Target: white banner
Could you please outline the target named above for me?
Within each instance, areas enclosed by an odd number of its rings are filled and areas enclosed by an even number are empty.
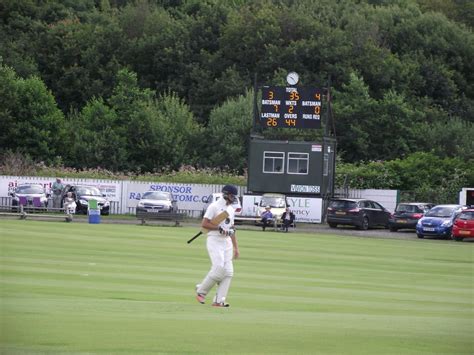
[[[209,195],[213,192],[215,192],[215,185],[203,185],[179,183],[133,182],[129,182],[126,186],[126,207],[135,207],[140,199],[142,194],[147,191],[163,191],[170,192],[177,201],[178,209],[191,210],[199,210],[203,209]]]
[[[322,217],[322,199],[320,198],[292,197],[287,195],[287,199],[291,211],[295,214],[295,219],[297,222],[314,223],[321,223]],[[258,216],[258,206],[254,204],[259,203],[261,199],[261,195],[244,195],[242,201],[242,216]]]
[[[118,181],[87,179],[61,178],[62,184],[65,185],[84,185],[97,187],[106,197],[110,201],[115,201],[120,202],[122,193],[122,182]],[[16,189],[17,186],[21,184],[30,183],[40,184],[44,186],[47,193],[52,193],[51,188],[56,179],[53,177],[30,177],[8,176],[0,176],[0,196],[7,196]]]

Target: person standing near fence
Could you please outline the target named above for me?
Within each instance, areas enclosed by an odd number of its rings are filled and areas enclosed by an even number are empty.
[[[61,194],[64,187],[60,178],[57,178],[55,182],[54,182],[52,186],[53,196],[53,208],[61,208]]]

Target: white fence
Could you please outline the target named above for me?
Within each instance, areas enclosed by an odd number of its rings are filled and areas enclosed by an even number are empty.
[[[111,203],[111,214],[133,214],[141,194],[150,190],[171,192],[178,203],[179,209],[186,212],[190,217],[199,217],[205,207],[208,196],[213,193],[220,191],[223,185],[175,183],[126,181],[97,179],[60,178],[64,184],[82,184],[98,187]],[[290,207],[295,214],[298,222],[321,223],[324,215],[325,206],[321,198],[288,196]],[[50,177],[0,176],[0,196],[2,205],[9,205],[9,195],[19,184],[28,183],[38,183],[43,185],[49,194],[56,177]],[[390,211],[394,211],[397,202],[398,190],[344,190],[345,197],[360,198],[369,198],[380,203]],[[253,194],[251,198],[242,198],[243,215],[255,215],[255,202],[261,197]],[[245,197],[246,187],[238,187],[240,196]],[[341,191],[337,191],[340,196]]]

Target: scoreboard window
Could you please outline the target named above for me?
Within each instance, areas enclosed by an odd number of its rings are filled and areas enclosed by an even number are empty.
[[[307,153],[301,153],[289,152],[288,155],[288,174],[301,174],[306,175],[308,174],[309,160],[309,154]]]
[[[266,151],[264,152],[263,163],[263,171],[264,173],[268,173],[283,174],[284,172],[284,156],[285,156],[284,152],[276,152]]]
[[[292,87],[266,86],[262,88],[262,95],[260,119],[263,127],[274,128],[280,127],[289,128],[321,128],[321,112],[322,96],[321,89],[306,87]]]

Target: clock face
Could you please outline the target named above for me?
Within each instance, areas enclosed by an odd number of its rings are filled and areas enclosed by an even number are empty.
[[[299,75],[295,72],[290,72],[287,76],[287,83],[290,85],[296,85],[298,83],[299,79]]]

